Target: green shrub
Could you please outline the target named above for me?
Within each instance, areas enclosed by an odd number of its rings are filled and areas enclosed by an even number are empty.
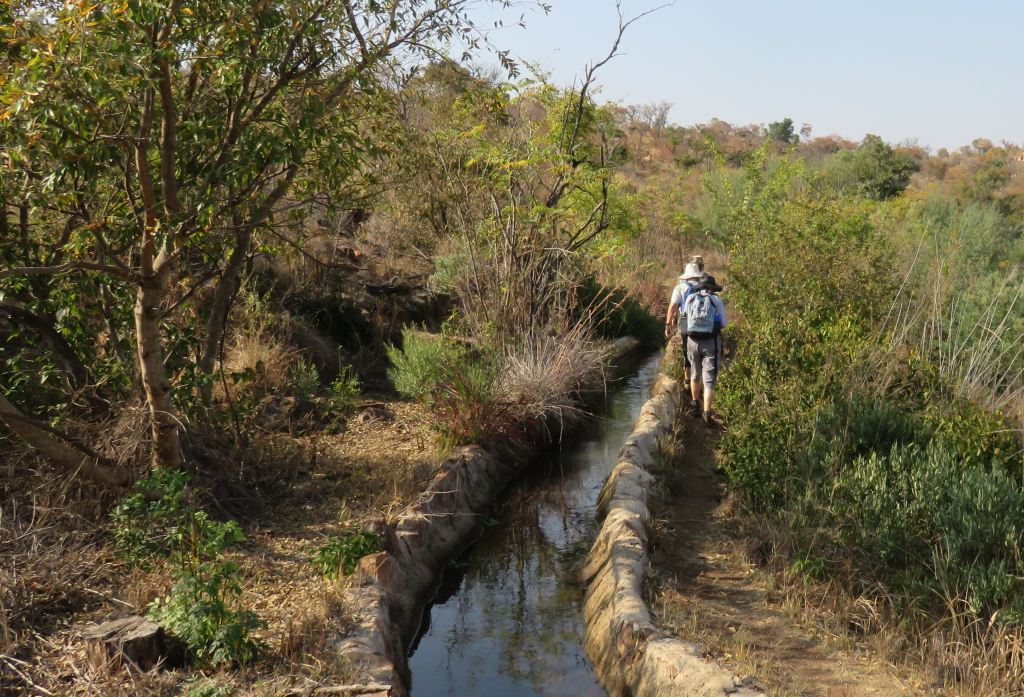
[[[926,444],[930,439],[930,432],[923,420],[898,405],[865,392],[858,392],[851,395],[844,395],[828,400],[815,414],[811,433],[805,440],[798,456],[802,462],[801,470],[809,476],[827,476],[840,470],[858,457],[865,457],[874,453],[887,454],[895,445]]]
[[[359,561],[363,557],[381,550],[381,542],[378,536],[367,531],[362,531],[331,538],[328,542],[317,549],[313,559],[313,563],[325,577],[333,578],[341,574],[349,575],[354,572]]]
[[[791,446],[796,434],[796,425],[791,413],[784,406],[774,405],[757,410],[756,414],[730,423],[730,427],[722,441],[721,448],[724,465],[731,486],[743,493],[746,503],[752,510],[763,511],[771,510],[782,506],[787,500],[786,493],[794,482],[795,472]]]
[[[187,500],[189,476],[181,471],[158,468],[134,486],[133,491],[116,506],[112,514],[116,546],[127,562],[137,566],[147,566],[159,560],[169,560],[176,582],[168,594],[153,601],[146,613],[184,643],[198,660],[204,664],[245,663],[251,660],[261,645],[251,634],[263,625],[256,614],[239,607],[242,575],[238,565],[221,559],[227,548],[246,539],[237,522],[216,522],[204,511],[197,509]]]
[[[404,396],[415,399],[425,398],[436,392],[445,381],[447,375],[454,367],[468,358],[467,351],[447,337],[406,329],[402,335],[402,347],[388,346],[386,350],[392,366],[388,371],[388,375],[397,391]]]
[[[265,626],[256,613],[238,607],[241,595],[241,571],[237,564],[227,561],[200,562],[194,569],[178,570],[176,581],[169,594],[153,601],[147,608],[148,616],[184,642],[200,662],[207,665],[218,665],[226,663],[245,664],[251,661],[262,648],[262,643],[253,637],[253,632]]]
[[[344,366],[331,386],[328,401],[331,412],[341,416],[346,416],[351,414],[358,404],[361,395],[359,381],[351,366]]]
[[[835,534],[836,542],[856,554],[859,568],[872,570],[879,580],[890,581],[904,572],[918,568],[927,568],[935,598],[967,597],[973,612],[990,614],[1003,609],[1005,621],[1024,621],[1024,559],[1019,552],[1024,544],[1024,487],[998,467],[990,469],[965,464],[954,450],[936,441],[923,448],[918,445],[894,445],[890,453],[860,457],[837,477],[821,524]]]
[[[1024,453],[1020,439],[1021,433],[1002,417],[964,400],[957,400],[952,403],[929,404],[924,413],[924,418],[939,439],[957,452],[966,465],[981,467],[995,465],[1019,477],[1024,476]]]
[[[806,551],[797,554],[791,565],[792,570],[796,573],[817,580],[823,580],[827,578],[828,574],[829,564],[828,560],[822,557],[816,556]]]
[[[442,384],[434,395],[433,406],[439,418],[435,426],[441,436],[442,444],[450,447],[483,442],[498,436],[508,435],[518,420],[518,415],[511,404],[501,398],[497,387],[495,367],[487,361],[479,360],[448,367]]]
[[[403,348],[387,347],[392,366],[388,373],[396,389],[404,395],[429,403],[438,417],[431,426],[440,434],[445,447],[481,442],[492,437],[509,434],[518,417],[512,405],[502,398],[498,384],[498,370],[490,354],[482,352],[474,353],[444,336],[406,330],[403,334]]]
[[[183,498],[190,477],[182,471],[164,468],[155,468],[150,475],[136,482],[132,491],[113,509],[112,518],[115,544],[123,559],[133,566],[148,567],[154,560],[170,556],[175,542],[180,536],[177,531],[186,523],[187,511]]]
[[[304,359],[300,359],[289,371],[289,382],[296,397],[308,400],[319,390],[321,383],[319,372],[313,364]]]
[[[428,286],[436,292],[454,294],[459,291],[462,278],[470,267],[471,261],[469,254],[463,251],[459,251],[445,256],[437,256],[433,259],[435,270],[428,280]]]

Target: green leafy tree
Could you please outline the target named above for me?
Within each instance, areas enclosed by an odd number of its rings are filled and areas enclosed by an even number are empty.
[[[172,468],[180,465],[182,420],[173,398],[175,389],[210,373],[254,234],[311,193],[335,188],[359,173],[361,156],[372,147],[360,123],[383,69],[402,57],[432,51],[431,46],[460,34],[469,45],[475,44],[464,0],[325,0],[271,1],[127,0],[122,3],[19,2],[4,6],[4,78],[0,85],[0,116],[6,160],[0,192],[5,207],[0,219],[9,230],[8,202],[18,208],[17,233],[0,239],[0,295],[44,322],[62,312],[86,351],[102,328],[123,352],[132,352],[150,414],[154,463]],[[28,420],[12,402],[2,401],[0,416],[27,440],[66,468],[79,468],[108,483],[123,484],[126,479],[96,457]],[[213,298],[199,306],[194,291],[213,279]]]
[[[799,136],[795,133],[793,120],[789,116],[780,121],[769,123],[767,133],[770,140],[777,143],[786,144],[794,144],[799,142]]]
[[[898,151],[877,136],[868,134],[856,150],[842,153],[840,157],[849,170],[860,191],[868,197],[877,200],[886,200],[899,195],[907,186],[913,173],[917,171],[919,166],[916,160],[908,154]]]

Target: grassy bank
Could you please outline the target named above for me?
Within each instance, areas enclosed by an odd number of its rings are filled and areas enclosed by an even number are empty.
[[[721,381],[720,405],[729,427],[720,446],[730,483],[770,544],[769,558],[810,581],[835,584],[836,596],[867,602],[883,620],[862,623],[863,631],[898,630],[928,664],[935,665],[948,689],[959,694],[1019,694],[1024,668],[1021,654],[1024,617],[1024,468],[1021,441],[1021,369],[1020,250],[1012,223],[982,206],[958,207],[926,198],[880,202],[834,188],[798,161],[773,162],[755,157],[744,172],[742,202],[722,207],[731,255],[729,300],[742,319],[733,330],[739,353]],[[856,622],[857,601],[848,607]]]

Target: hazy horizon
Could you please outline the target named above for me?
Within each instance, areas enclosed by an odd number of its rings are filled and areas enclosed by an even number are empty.
[[[858,142],[869,132],[895,143],[914,142],[922,147],[956,149],[978,138],[1024,144],[1024,91],[1019,87],[1024,48],[1018,34],[1024,27],[1024,3],[996,0],[972,3],[914,0],[892,4],[869,0],[850,7],[816,3],[809,0],[782,0],[769,4],[744,0],[728,5],[679,1],[637,21],[626,33],[618,56],[598,72],[599,99],[630,104],[671,101],[670,121],[682,125],[705,123],[714,118],[736,125],[763,124],[791,117],[797,129],[809,122],[813,137],[835,134]],[[553,11],[546,15],[527,2],[508,10],[482,9],[475,14],[481,25],[491,26],[500,15],[508,26],[525,14],[526,29],[510,26],[490,32],[489,41],[521,61],[534,63],[560,86],[578,81],[586,64],[606,55],[618,27],[614,0],[549,0]],[[622,0],[626,18],[658,6],[657,0]],[[483,63],[496,62],[482,53]]]

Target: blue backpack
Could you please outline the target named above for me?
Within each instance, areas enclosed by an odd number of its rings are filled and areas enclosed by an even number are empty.
[[[689,294],[685,301],[686,334],[694,338],[709,338],[717,335],[719,327],[716,306],[712,299],[713,295],[705,291],[697,291]]]

